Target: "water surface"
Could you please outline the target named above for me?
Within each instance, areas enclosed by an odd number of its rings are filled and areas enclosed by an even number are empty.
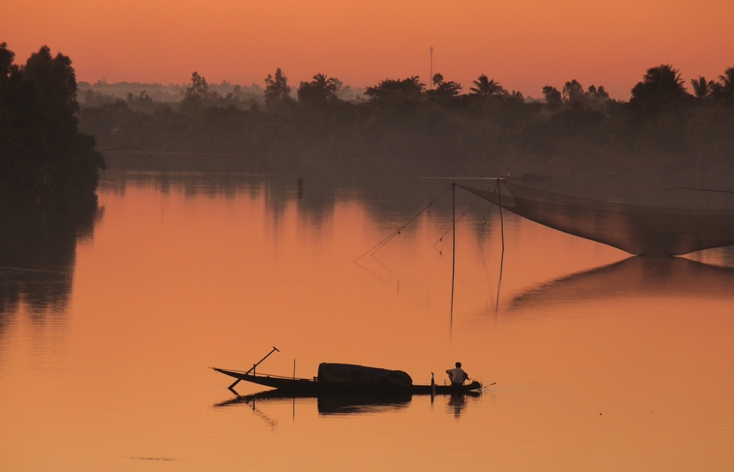
[[[4,303],[0,315],[0,454],[1,470],[393,470],[474,467],[483,470],[731,470],[734,465],[734,344],[730,341],[734,328],[734,254],[730,249],[710,250],[679,259],[646,260],[503,214],[505,254],[498,294],[502,234],[498,210],[459,193],[454,312],[451,316],[451,220],[449,192],[375,253],[353,261],[406,222],[447,187],[450,180],[413,179],[400,188],[366,189],[307,180],[301,200],[295,181],[243,173],[116,171],[106,173],[93,223],[47,233],[60,236],[30,241],[22,252],[4,251],[0,269]],[[352,404],[305,398],[240,402],[225,388],[232,382],[207,367],[246,369],[275,346],[280,349],[257,370],[289,376],[313,376],[320,362],[345,362],[405,370],[418,383],[427,383],[460,360],[471,377],[492,385],[480,397],[424,397]],[[257,393],[258,387],[238,384],[240,394]],[[29,238],[3,235],[16,245]]]

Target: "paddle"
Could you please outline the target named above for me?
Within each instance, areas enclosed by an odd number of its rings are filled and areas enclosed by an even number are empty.
[[[280,352],[277,347],[273,346],[273,349],[257,363],[253,364],[253,367],[246,372],[245,375],[249,374],[251,371],[253,376],[256,375],[256,367],[259,365],[271,355],[275,352]],[[233,384],[228,387],[232,392],[239,396],[234,388],[242,379],[237,379]],[[294,372],[295,370],[295,360],[294,362]]]

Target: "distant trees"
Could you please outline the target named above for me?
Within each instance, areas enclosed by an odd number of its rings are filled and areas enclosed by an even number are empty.
[[[499,82],[482,73],[465,93],[459,83],[435,74],[430,91],[418,76],[396,79],[387,78],[364,90],[365,101],[343,92],[340,80],[320,72],[297,86],[297,103],[291,97],[291,88],[281,68],[267,76],[265,92],[244,101],[236,90],[222,97],[197,73],[193,74],[181,104],[157,102],[144,93],[84,110],[85,128],[99,136],[104,148],[132,144],[148,149],[191,151],[219,151],[243,155],[262,166],[271,161],[289,169],[299,165],[349,163],[349,156],[359,156],[359,162],[401,165],[405,162],[442,164],[453,165],[464,158],[482,166],[488,155],[517,158],[523,156],[549,158],[562,152],[554,144],[560,138],[582,142],[590,146],[604,146],[669,155],[687,153],[730,156],[734,145],[734,116],[727,104],[734,104],[734,68],[729,68],[714,82],[699,77],[692,91],[706,99],[696,100],[688,94],[678,71],[668,64],[646,70],[642,81],[634,87],[631,101],[612,100],[603,86],[584,87],[576,78],[557,88],[549,85],[543,88],[544,104],[537,100],[525,101],[520,92],[509,93]],[[8,68],[8,60],[0,57],[0,67]],[[251,106],[264,100],[268,106]],[[692,113],[676,113],[684,108]],[[201,105],[187,108],[189,102]]]
[[[420,81],[419,76],[414,76],[399,80],[385,79],[375,86],[365,88],[365,95],[370,97],[370,103],[377,105],[400,105],[415,104],[426,98],[433,101],[445,104],[451,102],[460,94],[462,87],[460,83],[453,81],[446,81],[441,73],[435,73],[431,79],[433,86],[431,90],[426,90],[425,84]]]
[[[142,90],[138,96],[128,93],[126,98],[126,102],[131,109],[134,109],[149,113],[153,112],[156,108],[156,102],[149,96],[145,90]]]
[[[421,100],[423,96],[425,85],[420,81],[418,76],[413,76],[402,80],[398,79],[397,80],[385,79],[375,86],[366,88],[365,93],[370,98],[370,102],[374,104],[404,104],[415,103]]]
[[[193,71],[191,79],[191,84],[186,88],[184,97],[181,103],[181,106],[183,110],[191,111],[199,108],[208,102],[217,97],[217,95],[209,91],[209,86],[205,78],[201,76],[195,71]],[[128,102],[133,103],[133,98],[129,97]]]
[[[207,82],[205,78],[200,76],[196,71],[192,73],[191,86],[187,87],[185,94],[185,98],[196,99],[204,99],[208,97],[209,93],[209,87]]]
[[[607,100],[609,99],[609,95],[606,91],[604,87],[605,86],[599,86],[598,88],[593,85],[591,85],[588,89],[587,95],[590,95],[598,99]]]
[[[522,92],[513,90],[509,95],[509,98],[520,102],[524,102],[524,96]]]
[[[7,43],[4,42],[0,44],[0,83],[4,83],[10,79],[12,74],[18,72],[18,66],[13,63],[15,54],[11,51],[7,49]]]
[[[285,102],[290,100],[291,87],[287,85],[288,80],[283,73],[280,68],[277,68],[273,77],[270,73],[265,80],[266,87],[264,93],[266,105],[272,105]]]
[[[554,109],[560,108],[563,103],[562,93],[554,87],[550,86],[544,86],[542,90],[545,100],[549,108]]]
[[[574,109],[581,109],[595,111],[602,111],[610,97],[603,86],[597,87],[591,84],[585,92],[582,85],[575,79],[565,83],[562,93],[562,99],[567,108]]]
[[[575,78],[571,81],[566,83],[563,88],[562,94],[564,101],[571,103],[582,103],[585,95],[583,88],[579,82]]]
[[[609,101],[609,95],[603,86],[596,87],[592,85],[585,91],[581,83],[574,79],[565,83],[562,92],[551,86],[544,86],[543,93],[547,108],[554,111],[573,112],[579,113],[596,112],[607,113],[606,108]]]
[[[322,104],[327,102],[336,100],[339,87],[341,83],[335,78],[330,78],[320,73],[313,76],[313,80],[308,82],[301,82],[297,92],[299,101],[312,104]]]
[[[461,84],[454,81],[444,81],[443,77],[439,72],[432,77],[432,81],[434,88],[426,92],[428,97],[435,100],[443,101],[450,100],[455,97],[458,96],[462,88]]]
[[[76,76],[70,58],[59,53],[53,58],[47,45],[29,57],[25,65],[19,66],[13,63],[15,54],[7,48],[7,43],[0,43],[0,195],[4,199],[54,203],[96,202],[95,192],[98,181],[98,171],[105,167],[102,155],[94,150],[95,138],[79,132]]]

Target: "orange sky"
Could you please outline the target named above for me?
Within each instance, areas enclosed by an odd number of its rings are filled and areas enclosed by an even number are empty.
[[[647,68],[667,62],[680,69],[686,82],[702,74],[712,80],[734,65],[734,37],[729,33],[734,5],[730,0],[611,0],[604,2],[573,0],[519,0],[505,3],[474,0],[443,1],[325,0],[217,0],[210,2],[187,0],[134,0],[112,2],[103,0],[1,0],[0,37],[17,55],[16,60],[21,63],[44,43],[72,58],[79,80],[133,81],[171,83],[187,83],[194,69],[211,82],[262,83],[265,76],[280,66],[293,85],[321,71],[354,86],[372,86],[382,79],[420,75],[425,81],[429,74],[429,47],[434,46],[434,71],[463,84],[466,92],[475,78],[483,72],[506,87],[537,97],[548,83],[560,89],[566,81],[576,78],[583,85],[604,85],[614,98],[629,99],[629,92]]]

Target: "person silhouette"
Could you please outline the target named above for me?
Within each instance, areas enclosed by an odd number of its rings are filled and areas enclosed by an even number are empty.
[[[446,370],[446,372],[449,376],[450,381],[452,386],[457,387],[463,385],[464,381],[468,379],[468,374],[460,367],[462,366],[461,362],[455,362],[455,368],[453,369]]]

